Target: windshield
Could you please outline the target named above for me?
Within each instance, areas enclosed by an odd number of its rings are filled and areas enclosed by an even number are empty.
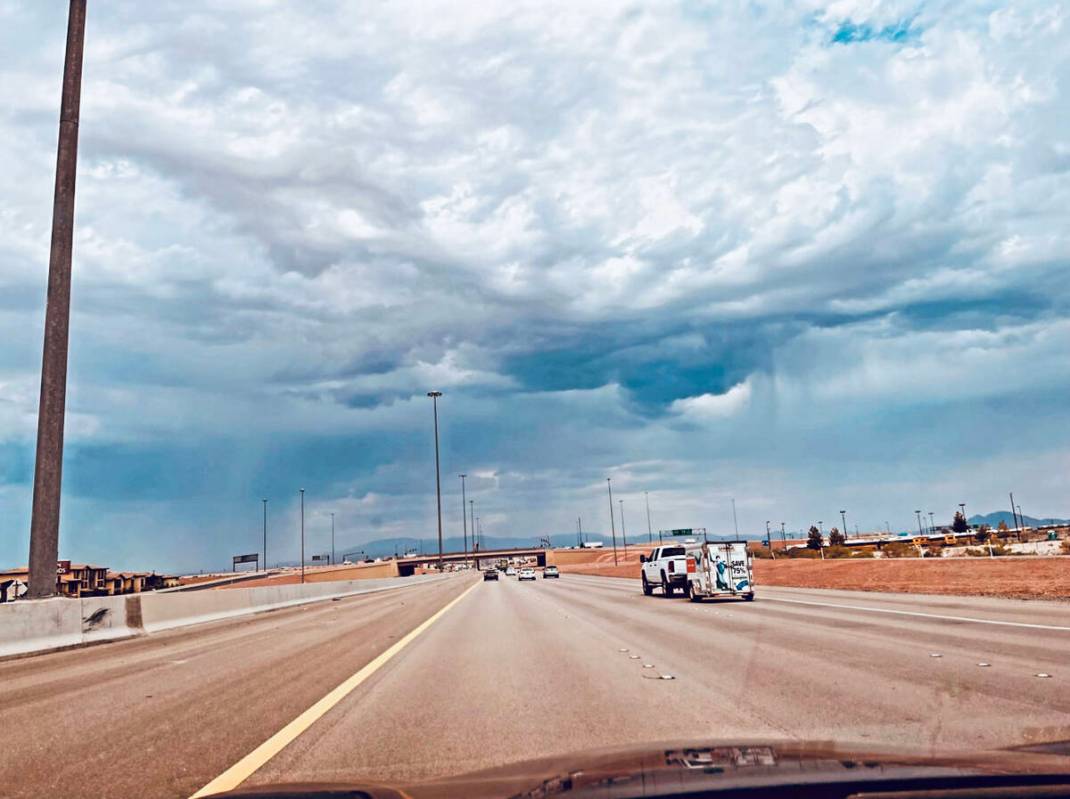
[[[1070,7],[1066,3],[820,0],[801,2],[368,2],[0,0],[0,791],[5,796],[188,796],[287,783],[387,783],[418,799],[420,784],[538,760],[579,772],[592,749],[653,750],[660,766],[696,770],[782,763],[779,747],[821,743],[863,753],[888,747],[967,756],[1070,739],[1070,133]],[[605,778],[612,789],[668,782]]]

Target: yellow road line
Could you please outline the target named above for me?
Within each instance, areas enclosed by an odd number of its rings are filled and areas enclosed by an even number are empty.
[[[432,625],[481,583],[477,582],[344,681],[255,749],[192,795],[191,799],[195,799],[234,789],[281,751],[319,719]]]

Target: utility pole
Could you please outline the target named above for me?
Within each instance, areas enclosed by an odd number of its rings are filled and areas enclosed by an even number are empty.
[[[442,530],[440,472],[437,402],[437,398],[443,395],[440,391],[431,391],[426,395],[433,399],[434,425],[435,448],[436,488],[437,510],[438,540],[438,571],[443,572],[443,553]]]
[[[581,548],[583,544],[582,522],[581,517],[577,517],[577,527],[578,544]]]
[[[470,515],[473,533],[473,548],[477,553],[479,550],[479,540],[477,536],[476,519],[474,512],[474,500],[469,500]]]
[[[648,525],[648,544],[652,544],[652,530],[650,510],[649,501],[649,492],[645,491],[646,513]]]
[[[919,537],[920,536],[924,537],[923,528],[922,530],[921,513],[919,509],[914,512],[916,513],[919,533]]]
[[[300,527],[301,549],[301,583],[305,583],[305,555],[304,544],[305,540],[304,529],[304,499],[305,489],[299,489],[300,495]]]
[[[936,532],[934,518],[934,512],[929,511],[928,514],[930,518],[930,533],[935,534]]]
[[[623,504],[623,499],[618,500],[620,508],[620,515],[622,526],[622,536],[625,559],[627,558],[627,549],[626,534]]]
[[[56,594],[66,390],[69,339],[70,299],[79,119],[85,23],[87,0],[70,0],[61,101],[43,348],[30,537],[28,598],[45,598]]]
[[[782,541],[786,552],[786,542],[787,540],[786,535],[785,522],[781,522]]]
[[[845,515],[847,511],[841,510],[842,532],[844,537],[844,541],[846,544],[847,533],[847,528]]]
[[[268,568],[267,561],[267,505],[268,499],[262,499],[263,507],[263,537],[264,569],[266,572]]]
[[[734,497],[731,500],[735,533],[736,540],[739,538],[738,525],[738,521],[736,513],[736,507]]]
[[[332,544],[331,555],[331,565],[334,565],[336,561],[335,548],[335,512],[330,512],[331,520],[331,540]]]
[[[462,485],[462,515],[464,535],[464,554],[466,568],[468,565],[468,549],[467,526],[466,503],[465,482],[466,474],[461,474],[459,475]]]
[[[614,511],[612,503],[612,499],[611,478],[606,477],[609,494],[609,507],[611,519],[611,527],[614,558],[614,565],[618,565],[615,534],[615,526]]]
[[[1022,527],[1019,522],[1015,505],[1013,494],[1013,492],[1010,492],[1010,497],[1013,520],[1016,528],[1020,531]]]

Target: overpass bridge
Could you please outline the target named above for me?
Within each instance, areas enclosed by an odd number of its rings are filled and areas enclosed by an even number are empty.
[[[539,547],[522,547],[494,550],[483,550],[468,552],[443,552],[442,562],[461,563],[468,561],[475,561],[478,567],[488,567],[500,559],[507,559],[515,557],[535,557],[538,566],[545,566],[549,562],[553,562],[552,551]],[[417,567],[426,564],[433,567],[438,563],[439,556],[435,553],[401,557],[395,560],[399,576],[408,576],[414,574]]]

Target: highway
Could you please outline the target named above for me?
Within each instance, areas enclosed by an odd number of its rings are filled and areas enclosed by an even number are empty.
[[[479,582],[470,574],[439,582],[180,630],[145,638],[0,663],[0,716],[3,720],[0,794],[7,796],[190,796],[268,741],[279,751],[245,762],[247,785],[289,781],[414,780],[600,746],[672,739],[776,737],[882,744],[976,748],[1070,737],[1070,605],[1059,603],[759,587],[756,602],[705,602],[642,596],[631,580],[565,574],[558,580]],[[356,673],[357,682],[317,707],[316,703]],[[279,731],[301,716],[303,726],[280,744]]]

